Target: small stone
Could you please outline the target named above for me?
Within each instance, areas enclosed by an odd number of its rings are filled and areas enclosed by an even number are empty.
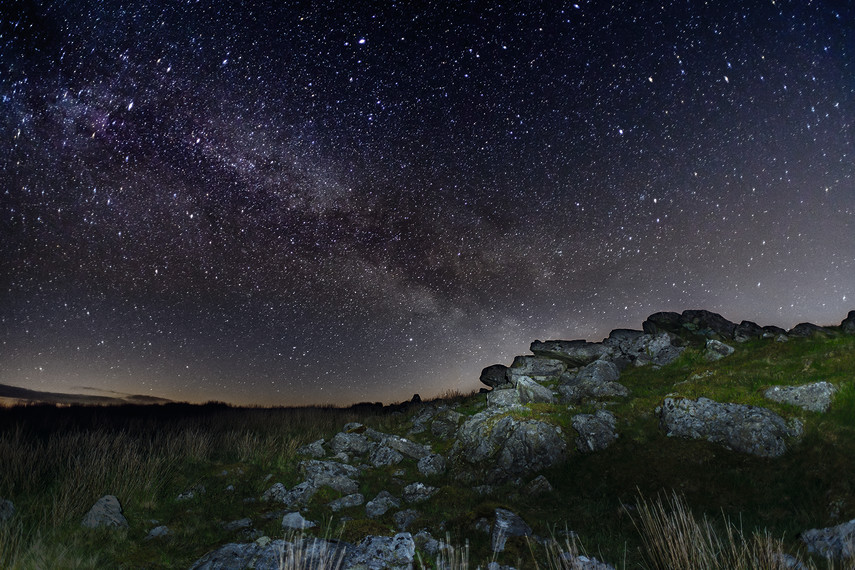
[[[383,515],[390,509],[400,507],[400,501],[387,491],[380,491],[377,496],[366,504],[366,515],[370,518],[377,518]]]
[[[434,453],[426,456],[419,460],[417,466],[420,473],[425,476],[441,475],[446,469],[446,463],[444,458],[442,455]]]
[[[263,493],[261,499],[262,501],[266,501],[283,502],[288,492],[287,488],[281,483],[276,483]]]
[[[553,487],[544,475],[539,475],[527,484],[522,491],[526,496],[536,496],[553,492]]]
[[[249,528],[252,526],[252,521],[249,517],[236,520],[232,521],[223,525],[224,530],[231,532],[242,529]]]
[[[121,506],[117,498],[112,495],[106,495],[99,499],[88,512],[85,516],[82,522],[82,526],[89,528],[108,527],[128,527],[128,520],[123,516]]]
[[[164,537],[172,534],[169,528],[163,524],[152,529],[147,535],[144,540],[151,540],[155,538]]]
[[[282,520],[282,527],[288,529],[293,529],[300,530],[315,527],[316,523],[305,519],[299,512],[292,512],[285,515]]]
[[[426,501],[434,495],[438,490],[436,487],[428,486],[420,482],[416,482],[406,486],[403,491],[403,496],[404,500],[410,503],[418,503]]]
[[[495,511],[495,523],[493,524],[491,542],[492,552],[503,552],[508,537],[525,536],[532,536],[532,529],[517,515],[508,509],[497,508]]]
[[[333,512],[337,512],[343,509],[358,506],[364,504],[365,500],[363,495],[359,493],[354,493],[332,501],[328,505]]]
[[[706,341],[704,357],[709,361],[716,361],[731,355],[736,351],[733,347],[714,339],[710,339]]]

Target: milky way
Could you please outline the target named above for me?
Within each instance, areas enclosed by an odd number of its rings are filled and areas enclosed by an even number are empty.
[[[4,6],[0,23],[0,382],[38,390],[152,395],[184,400],[266,405],[400,400],[477,387],[479,369],[524,353],[534,338],[602,338],[614,327],[636,327],[653,311],[705,308],[730,318],[788,327],[802,321],[836,325],[855,304],[855,11],[850,3],[830,2],[519,3],[112,1],[85,0]]]

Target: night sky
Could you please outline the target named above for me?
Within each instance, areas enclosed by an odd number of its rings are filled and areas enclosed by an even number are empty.
[[[104,395],[142,394],[182,400],[271,405],[394,401],[477,387],[480,368],[526,353],[532,339],[602,339],[614,327],[638,328],[652,311],[703,308],[766,325],[838,324],[855,305],[855,13],[852,2],[792,1],[722,2],[366,2],[90,1],[3,2],[0,19],[0,382],[38,390]]]

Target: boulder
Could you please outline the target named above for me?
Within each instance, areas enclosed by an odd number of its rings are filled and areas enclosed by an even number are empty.
[[[561,360],[571,367],[583,366],[607,356],[611,353],[610,349],[602,343],[593,343],[582,340],[555,340],[543,341],[535,340],[530,346],[530,351],[539,357]]]
[[[793,337],[798,337],[807,338],[815,336],[827,336],[831,332],[827,329],[811,323],[800,323],[787,332],[788,336]]]
[[[281,499],[281,502],[290,508],[295,508],[307,505],[311,499],[317,492],[318,488],[310,481],[304,481],[297,485],[289,491],[287,491]]]
[[[461,466],[480,466],[486,469],[486,484],[519,479],[538,472],[565,459],[567,444],[561,428],[541,420],[531,419],[517,419],[498,410],[488,409],[471,417],[462,424],[449,454],[451,459]]]
[[[599,410],[594,414],[578,414],[571,418],[573,428],[580,434],[575,441],[578,450],[582,453],[588,453],[605,449],[615,441],[618,437],[615,431],[616,419],[613,413],[603,410]]]
[[[84,517],[81,524],[85,527],[89,528],[110,527],[120,527],[125,528],[129,527],[127,519],[122,515],[122,508],[117,498],[112,495],[105,495],[98,500],[91,508]]]
[[[247,517],[240,519],[234,520],[227,523],[223,524],[223,529],[227,531],[232,532],[238,530],[246,529],[251,528],[252,524],[252,520]]]
[[[409,503],[418,503],[423,502],[429,499],[438,492],[438,488],[426,485],[420,482],[415,482],[404,487],[403,492],[403,499]]]
[[[334,454],[345,453],[352,455],[361,455],[368,452],[370,443],[367,437],[361,433],[353,433],[339,432],[330,441],[330,448]]]
[[[764,338],[764,329],[754,322],[744,320],[734,329],[734,341],[742,343],[754,339]]]
[[[725,340],[732,340],[737,325],[719,314],[705,310],[686,310],[681,314],[682,327],[695,333],[710,338],[718,337]]]
[[[402,532],[411,526],[421,515],[418,510],[410,509],[407,509],[394,513],[393,520],[395,528]]]
[[[675,312],[658,312],[649,316],[642,324],[643,332],[649,334],[654,335],[663,332],[671,332],[677,334],[682,333],[682,318],[680,314]]]
[[[307,520],[298,512],[290,512],[283,516],[282,523],[282,527],[286,529],[302,530],[308,528],[312,528],[318,525],[317,523]]]
[[[375,467],[381,467],[398,464],[403,460],[403,455],[399,452],[384,444],[374,444],[369,455],[369,463]]]
[[[495,508],[495,520],[492,526],[491,539],[492,552],[500,552],[504,551],[506,542],[509,537],[532,536],[532,530],[521,517],[509,510],[501,508]]]
[[[841,323],[841,329],[843,333],[850,334],[855,334],[855,310],[849,312],[847,316]]]
[[[337,512],[343,509],[350,508],[364,504],[365,500],[363,495],[359,493],[354,493],[334,500],[328,503],[328,507],[334,512]]]
[[[493,388],[499,388],[510,385],[507,374],[508,367],[500,364],[494,364],[483,369],[480,377],[480,381],[487,386]]]
[[[358,484],[351,478],[359,476],[359,470],[353,466],[333,461],[309,460],[305,460],[300,463],[300,470],[304,475],[309,483],[316,488],[327,486],[335,490],[345,494],[357,493],[358,489]]]
[[[802,425],[797,421],[791,426],[782,418],[769,409],[732,403],[721,403],[705,398],[695,400],[666,398],[657,412],[660,417],[660,427],[667,435],[695,439],[705,439],[735,451],[765,457],[777,457],[786,452],[786,439],[802,436]]]
[[[403,532],[391,537],[369,536],[362,540],[357,546],[353,555],[349,556],[342,568],[358,568],[368,570],[410,570],[414,567],[415,551],[415,543],[411,534],[407,532]]]
[[[531,403],[551,403],[555,400],[552,390],[536,382],[532,379],[526,376],[519,376],[515,378],[515,384],[516,390],[519,394],[519,399],[522,404]]]
[[[0,499],[0,524],[9,520],[14,516],[15,512],[15,508],[13,502],[9,500],[4,499]]]
[[[561,383],[558,390],[565,402],[578,403],[591,399],[598,399],[628,396],[629,392],[627,388],[616,381],[620,374],[616,365],[608,361],[602,360],[591,363],[575,372],[566,372],[560,379]]]
[[[536,356],[516,356],[511,366],[507,371],[508,380],[514,385],[516,377],[524,376],[529,377],[538,382],[542,382],[556,379],[567,369],[567,364],[561,360]]]
[[[431,433],[437,438],[445,440],[453,436],[458,427],[463,415],[453,410],[445,410],[437,413],[431,424],[430,429]]]
[[[289,490],[281,483],[276,483],[268,489],[262,494],[261,499],[263,501],[284,502]]]
[[[772,338],[777,339],[782,336],[786,337],[787,331],[783,328],[771,325],[763,326],[763,338]]]
[[[522,490],[523,494],[530,497],[537,496],[553,492],[553,487],[546,477],[543,475],[538,475],[525,486]]]
[[[826,412],[829,408],[836,392],[835,386],[828,382],[823,381],[799,386],[774,386],[767,389],[764,393],[764,397],[770,400],[798,406],[807,411],[820,412]]]
[[[420,459],[417,464],[417,468],[422,475],[430,477],[436,475],[440,475],[446,471],[446,463],[444,457],[439,454],[432,453]]]
[[[520,393],[514,388],[508,389],[495,389],[487,393],[486,398],[488,407],[500,408],[517,407],[521,406],[522,404]]]
[[[325,442],[323,438],[311,443],[298,448],[297,452],[298,454],[312,457],[317,458],[323,457],[327,453],[323,446]]]
[[[714,339],[706,340],[704,356],[707,361],[716,361],[731,355],[735,352],[735,349],[731,346]]]
[[[383,515],[392,508],[398,509],[401,505],[400,501],[387,491],[383,490],[376,497],[367,503],[365,507],[366,515],[370,518],[377,518]]]
[[[674,344],[676,337],[665,331],[654,334],[648,334],[627,329],[615,329],[603,342],[612,349],[613,355],[609,358],[620,368],[627,365],[643,366],[650,364],[661,366],[668,364],[677,358],[682,352],[684,348]]]
[[[832,527],[808,530],[801,533],[800,538],[805,544],[809,552],[818,554],[824,557],[841,560],[855,558],[855,519]]]
[[[418,460],[431,453],[430,447],[425,445],[419,444],[402,437],[395,435],[390,435],[384,439],[383,443],[389,447],[408,457]]]

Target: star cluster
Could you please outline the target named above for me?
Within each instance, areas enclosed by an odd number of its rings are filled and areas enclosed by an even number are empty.
[[[140,393],[191,401],[222,400],[240,404],[387,402],[476,387],[479,369],[524,352],[534,338],[601,338],[615,327],[637,327],[651,311],[703,308],[763,324],[838,323],[855,301],[855,12],[849,4],[830,2],[549,2],[136,2],[69,0],[23,6],[0,15],[0,382],[41,390]]]

